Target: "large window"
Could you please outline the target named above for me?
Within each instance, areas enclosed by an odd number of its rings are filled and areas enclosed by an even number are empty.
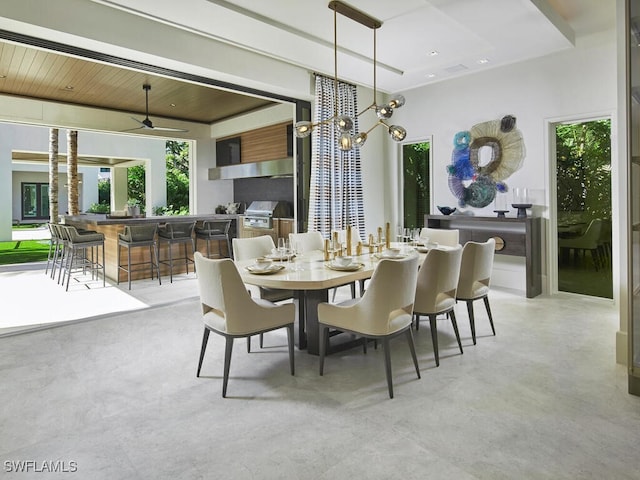
[[[22,220],[39,219],[49,219],[49,183],[21,183],[22,199]]]

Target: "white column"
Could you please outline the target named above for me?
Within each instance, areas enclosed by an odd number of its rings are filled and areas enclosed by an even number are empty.
[[[120,211],[125,209],[128,200],[127,183],[127,167],[115,167],[111,169],[111,193],[110,197],[111,211]]]
[[[0,209],[0,241],[8,241],[12,240],[12,193],[12,164],[11,143],[8,139],[0,138],[0,205],[5,206]],[[21,199],[21,193],[17,191],[16,198]]]

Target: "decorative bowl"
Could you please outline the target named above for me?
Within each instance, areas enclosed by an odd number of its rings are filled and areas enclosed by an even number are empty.
[[[271,259],[263,257],[257,257],[255,261],[253,268],[257,269],[258,270],[268,269],[272,264],[273,263]]]
[[[335,264],[341,267],[346,267],[350,265],[354,259],[350,256],[339,256],[334,258],[334,264]]]
[[[456,211],[456,208],[454,208],[446,206],[437,206],[438,210],[444,215],[449,215]]]

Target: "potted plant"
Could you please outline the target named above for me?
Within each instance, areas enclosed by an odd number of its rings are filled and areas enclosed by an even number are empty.
[[[130,198],[127,202],[127,207],[126,205],[127,213],[130,216],[135,217],[140,215],[140,204],[139,200],[132,198]]]

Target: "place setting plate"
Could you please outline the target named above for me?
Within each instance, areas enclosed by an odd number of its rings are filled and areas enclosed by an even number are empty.
[[[262,275],[272,274],[281,271],[286,267],[284,265],[276,264],[272,264],[267,267],[258,267],[254,265],[250,265],[245,267],[246,270],[253,274]]]
[[[287,261],[290,259],[288,258],[294,259],[295,258],[295,254],[290,256],[284,255],[283,256],[276,254],[269,254],[265,256],[265,257],[274,261],[282,262],[283,261]]]
[[[408,253],[400,252],[396,252],[382,251],[384,252],[374,254],[375,257],[379,259],[402,259],[408,256]]]
[[[325,265],[327,268],[338,271],[356,271],[364,267],[363,263],[356,262],[345,266],[339,265],[332,262],[326,262]]]

